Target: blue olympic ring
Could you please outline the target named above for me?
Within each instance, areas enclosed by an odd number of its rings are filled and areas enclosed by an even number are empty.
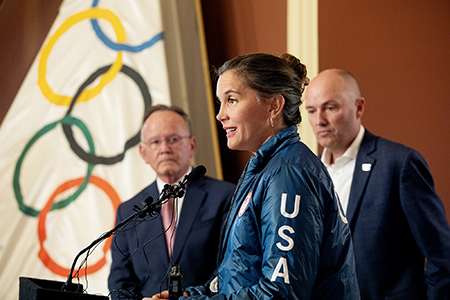
[[[103,32],[98,23],[97,19],[91,19],[91,23],[95,32],[99,38],[105,45],[114,50],[119,51],[127,51],[136,53],[141,51],[152,46],[157,42],[164,39],[164,33],[162,32],[156,35],[148,41],[143,43],[140,45],[136,45],[134,46],[121,43],[116,43],[110,40]],[[93,0],[92,7],[97,7],[100,0]]]

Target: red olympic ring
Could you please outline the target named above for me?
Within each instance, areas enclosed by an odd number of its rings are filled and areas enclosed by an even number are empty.
[[[69,189],[79,185],[83,182],[84,177],[75,179],[66,182],[60,185],[51,196],[45,206],[41,211],[38,218],[38,234],[40,246],[40,250],[38,255],[40,259],[49,270],[58,275],[65,277],[70,273],[70,269],[61,266],[50,257],[44,246],[44,242],[46,239],[46,231],[45,226],[47,213],[49,212],[56,197],[61,193]],[[104,191],[109,197],[114,207],[114,211],[117,211],[118,206],[121,204],[120,198],[112,186],[104,180],[95,176],[91,176],[89,182],[95,185]],[[80,277],[97,272],[106,264],[106,253],[110,248],[112,239],[108,238],[105,242],[103,248],[103,257],[93,265],[90,265],[86,274],[86,268],[81,268],[79,275]],[[78,271],[75,269],[74,273]]]

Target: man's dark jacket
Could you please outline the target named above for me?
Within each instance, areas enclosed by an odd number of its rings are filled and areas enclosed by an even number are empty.
[[[440,299],[450,299],[450,228],[447,221],[443,204],[435,191],[433,180],[425,160],[418,152],[405,146],[374,135],[366,130],[357,156],[354,174],[349,197],[347,216],[352,234],[361,299]],[[425,257],[427,260],[425,272]]]
[[[111,247],[113,261],[108,283],[112,299],[126,299],[127,291],[122,289],[135,286],[133,292],[141,299],[145,297],[150,297],[162,290],[167,290],[167,282],[164,278],[171,265],[180,264],[183,275],[183,282],[184,286],[203,284],[212,277],[217,265],[217,254],[221,227],[228,211],[231,198],[236,185],[207,177],[203,177],[197,181],[188,184],[175,237],[172,262],[169,259],[161,216],[153,220],[147,220],[137,226],[127,226],[129,230],[125,230],[114,236]],[[156,180],[131,199],[121,204],[117,210],[116,224],[134,213],[133,206],[143,207],[141,202],[149,196],[158,199]],[[119,298],[119,291],[123,291],[122,298]]]

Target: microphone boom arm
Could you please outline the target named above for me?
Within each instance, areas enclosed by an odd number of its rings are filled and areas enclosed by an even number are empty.
[[[113,235],[116,231],[124,226],[137,216],[145,212],[155,212],[158,207],[157,205],[149,205],[145,204],[142,208],[131,215],[122,221],[115,225],[115,227],[103,234],[95,240],[88,246],[81,250],[76,256],[72,264],[69,275],[67,279],[62,288],[62,291],[69,290],[72,284],[73,274],[78,258],[86,252],[106,239]]]
[[[195,168],[178,183],[178,185],[170,186],[172,185],[166,185],[155,203],[151,204],[153,200],[151,197],[147,198],[145,202],[143,202],[144,206],[128,217],[114,226],[115,227],[103,234],[95,240],[88,246],[80,251],[76,256],[72,264],[68,277],[61,290],[64,291],[69,290],[72,284],[73,274],[78,258],[85,253],[100,243],[114,234],[119,229],[127,224],[136,217],[159,211],[164,201],[172,197],[183,197],[187,183],[194,182],[205,175],[207,169],[202,165],[200,165]],[[146,201],[150,198],[152,201]]]

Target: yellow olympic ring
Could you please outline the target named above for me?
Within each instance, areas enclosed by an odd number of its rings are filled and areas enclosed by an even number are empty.
[[[91,9],[75,14],[66,20],[50,39],[43,49],[41,58],[39,62],[38,73],[38,84],[45,97],[52,103],[62,106],[69,106],[71,102],[72,97],[55,94],[46,81],[47,60],[51,50],[59,37],[67,31],[70,27],[79,22],[86,19],[99,18],[108,20],[112,25],[117,38],[117,42],[122,43],[126,42],[126,37],[124,28],[121,23],[119,18],[110,11],[105,9],[97,8],[91,8]],[[118,52],[116,60],[108,71],[103,76],[97,86],[90,89],[85,89],[78,98],[77,102],[87,101],[99,94],[104,86],[113,80],[114,78],[119,72],[122,66],[122,53]]]

